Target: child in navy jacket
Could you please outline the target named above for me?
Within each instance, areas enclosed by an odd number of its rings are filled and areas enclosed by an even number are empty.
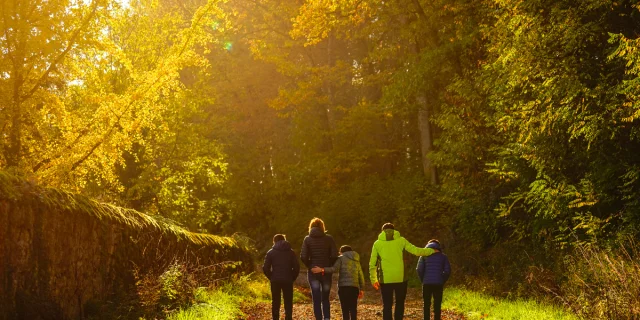
[[[285,319],[292,320],[293,300],[293,284],[298,275],[300,268],[299,262],[297,256],[283,234],[276,234],[273,239],[274,246],[266,254],[263,266],[263,271],[266,277],[270,280],[272,296],[272,319],[279,320],[280,318],[281,292],[284,299]]]
[[[434,320],[441,320],[441,306],[443,294],[443,287],[449,276],[451,271],[450,263],[446,255],[442,254],[440,244],[438,240],[433,239],[429,241],[426,247],[439,250],[440,251],[425,257],[420,257],[417,268],[418,275],[423,284],[424,316],[424,320],[430,320],[431,298],[433,295],[434,305]]]

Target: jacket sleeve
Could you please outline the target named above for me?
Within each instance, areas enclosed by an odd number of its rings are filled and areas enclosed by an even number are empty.
[[[424,278],[425,264],[425,259],[424,257],[420,257],[418,263],[416,270],[421,281],[422,282]]]
[[[359,286],[360,290],[364,290],[365,283],[364,274],[360,263],[358,262],[357,261],[358,278]]]
[[[262,268],[263,272],[265,275],[269,280],[271,279],[272,271],[272,262],[271,251],[270,251],[266,253],[265,259]]]
[[[294,282],[297,278],[299,274],[300,270],[300,265],[298,257],[292,249],[291,253],[292,259],[292,266],[293,264],[292,271],[292,278]]]
[[[301,250],[300,257],[302,261],[305,265],[307,268],[311,268],[310,263],[310,257],[309,255],[310,253],[308,249],[308,237],[305,237]]]
[[[408,252],[414,255],[419,256],[428,256],[434,253],[434,249],[428,248],[419,248],[410,243],[409,241],[404,238],[404,249]]]
[[[372,250],[369,263],[369,270],[370,280],[372,284],[376,282],[378,282],[377,267],[377,263],[378,257],[379,255],[376,247],[374,242],[374,245],[372,246]]]
[[[448,279],[451,273],[451,268],[450,263],[447,256],[445,256],[445,262],[444,264],[443,277],[445,283]]]
[[[330,261],[331,263],[335,263],[338,259],[339,256],[338,253],[337,247],[333,238],[334,237],[330,237]]]
[[[338,258],[335,262],[332,267],[324,267],[325,273],[337,273],[340,271],[342,262],[342,259]]]

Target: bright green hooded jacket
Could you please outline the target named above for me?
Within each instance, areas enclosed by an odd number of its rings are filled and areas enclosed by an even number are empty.
[[[379,282],[382,283],[400,283],[405,281],[403,253],[405,250],[410,253],[417,256],[428,256],[436,252],[430,248],[419,248],[415,246],[402,237],[399,232],[393,229],[386,229],[378,235],[378,239],[373,245],[369,265],[371,283]],[[378,266],[380,270],[378,273]]]

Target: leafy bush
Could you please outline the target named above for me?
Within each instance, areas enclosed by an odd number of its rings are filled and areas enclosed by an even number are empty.
[[[144,314],[148,316],[165,315],[181,308],[185,308],[192,305],[198,301],[198,294],[202,293],[203,288],[212,288],[218,285],[220,281],[228,278],[229,270],[237,269],[237,262],[227,262],[205,266],[194,264],[187,264],[177,260],[167,266],[156,270],[136,273],[137,280],[136,285],[139,302]]]

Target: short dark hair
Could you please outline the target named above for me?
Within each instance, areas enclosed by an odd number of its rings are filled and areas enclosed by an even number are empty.
[[[389,223],[385,223],[382,227],[382,229],[383,231],[387,229],[394,229],[395,231],[395,228],[393,224],[388,222]]]
[[[340,247],[339,252],[341,253],[350,252],[348,251],[352,251],[354,250],[350,247],[352,246],[346,245],[344,245]]]
[[[279,241],[286,240],[286,236],[283,234],[276,234],[273,238],[273,242],[275,243]]]
[[[428,245],[430,243],[437,243],[439,246],[440,244],[439,240],[436,239],[432,239],[428,241]]]

